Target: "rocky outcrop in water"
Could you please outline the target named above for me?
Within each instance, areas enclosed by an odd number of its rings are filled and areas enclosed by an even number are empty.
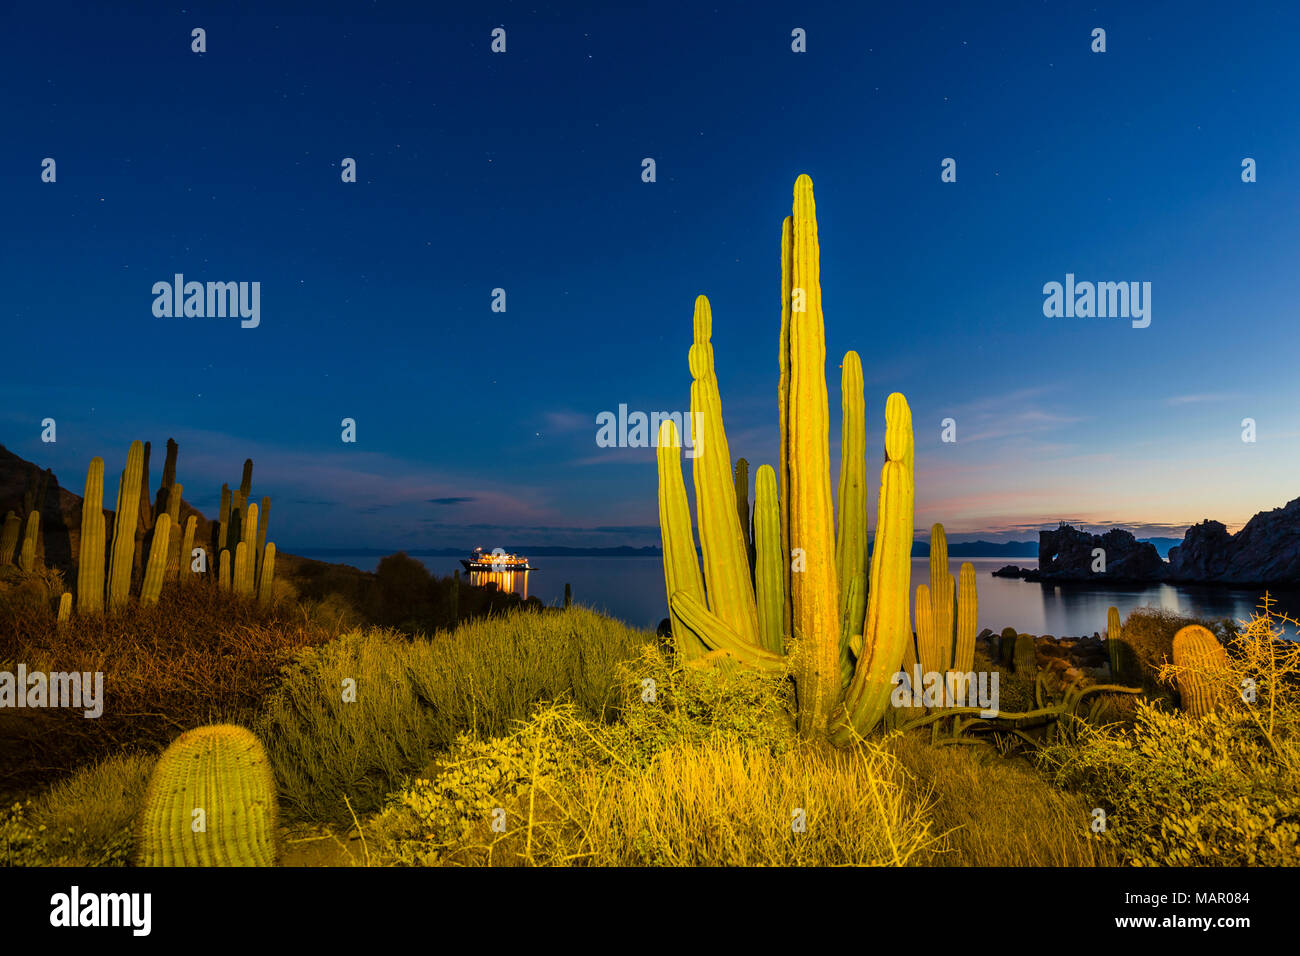
[[[1038,572],[1036,576],[1039,580],[1140,581],[1158,581],[1167,579],[1168,567],[1153,544],[1138,541],[1130,531],[1114,528],[1102,535],[1090,534],[1067,524],[1055,530],[1040,532]],[[1104,571],[1093,571],[1098,548],[1104,553]]]
[[[1279,508],[1257,514],[1235,535],[1229,535],[1223,523],[1207,520],[1189,528],[1182,544],[1169,551],[1169,579],[1174,581],[1242,585],[1259,585],[1266,584],[1300,586],[1300,497]]]

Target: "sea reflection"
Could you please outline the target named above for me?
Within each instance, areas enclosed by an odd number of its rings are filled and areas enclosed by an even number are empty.
[[[493,582],[502,593],[514,592],[524,599],[528,599],[528,577],[531,572],[527,571],[471,571],[469,584],[476,586],[482,586]]]

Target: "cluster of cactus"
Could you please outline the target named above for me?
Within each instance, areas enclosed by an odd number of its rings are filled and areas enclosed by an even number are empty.
[[[1204,717],[1219,708],[1223,702],[1223,675],[1228,665],[1227,651],[1213,633],[1201,625],[1189,625],[1179,630],[1174,636],[1172,650],[1182,710],[1190,717]]]
[[[705,296],[695,300],[694,341],[689,353],[694,482],[703,571],[697,558],[680,462],[680,441],[672,421],[665,421],[658,436],[659,506],[670,622],[677,651],[688,660],[719,653],[765,669],[791,667],[797,685],[799,730],[808,737],[825,733],[838,745],[870,731],[882,720],[912,632],[908,604],[913,523],[914,455],[910,408],[902,394],[890,394],[885,408],[886,432],[874,551],[867,561],[865,422],[861,365],[856,352],[846,353],[842,368],[843,423],[838,526],[832,505],[829,456],[829,422],[816,217],[811,179],[801,175],[795,184],[793,210],[782,228],[782,311],[778,400],[781,433],[778,463],[757,468],[752,536],[741,512],[740,477],[749,463],[733,468],[723,422],[713,353],[711,308]]]
[[[226,483],[222,487],[218,522],[215,531],[215,547],[219,557],[219,583],[221,587],[249,597],[256,595],[263,602],[270,601],[273,589],[275,547],[266,541],[271,501],[269,497],[263,497],[260,504],[251,501],[253,461],[245,459],[239,490],[233,493]]]
[[[978,607],[975,572],[971,562],[962,563],[959,574],[960,587],[950,571],[945,529],[937,522],[931,529],[929,568],[929,584],[918,586],[915,599],[916,646],[905,648],[904,666],[919,662],[924,673],[968,673],[973,669]]]
[[[51,473],[37,468],[32,465],[25,483],[21,512],[9,511],[6,515],[0,535],[0,566],[15,564],[23,571],[29,573],[35,570],[40,562],[41,528],[41,508],[44,503]]]
[[[212,725],[182,733],[162,754],[150,778],[137,830],[137,864],[143,866],[271,866],[275,865],[278,809],[275,784],[267,755],[257,737],[245,728],[232,725]]]
[[[75,605],[78,615],[120,610],[129,602],[134,571],[142,560],[139,602],[145,606],[156,604],[167,579],[182,585],[196,575],[192,559],[197,531],[197,515],[187,514],[182,530],[180,521],[183,485],[175,481],[178,444],[169,438],[161,485],[155,503],[150,505],[148,473],[149,443],[133,442],[119,480],[111,542],[107,541],[106,522],[103,506],[104,460],[96,456],[89,464],[82,506]],[[246,554],[233,590],[269,602],[273,589],[275,545],[265,541],[270,500],[263,497],[259,523],[257,505],[250,505],[240,546]],[[73,600],[70,593],[60,597],[60,622],[70,616]],[[245,461],[243,495],[247,497],[252,462]],[[34,511],[27,530],[34,546],[38,517]],[[223,586],[231,587],[228,570],[220,579]],[[220,566],[225,569],[228,559],[223,551]],[[223,495],[223,506],[228,505],[228,495]],[[10,522],[6,521],[5,534],[9,533]]]

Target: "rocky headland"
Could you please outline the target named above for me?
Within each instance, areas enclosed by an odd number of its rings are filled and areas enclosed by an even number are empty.
[[[1187,529],[1181,544],[1171,548],[1166,562],[1152,543],[1138,541],[1130,531],[1116,528],[1098,536],[1065,524],[1054,530],[1040,532],[1038,569],[1023,569],[1010,564],[992,573],[996,576],[1021,578],[1028,581],[1197,584],[1236,587],[1269,587],[1300,588],[1300,497],[1279,508],[1257,514],[1238,532],[1230,535],[1221,521],[1205,520]],[[1104,569],[1098,559],[1098,548],[1104,554]]]

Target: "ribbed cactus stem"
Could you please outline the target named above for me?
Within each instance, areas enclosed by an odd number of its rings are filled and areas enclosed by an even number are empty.
[[[183,491],[183,484],[173,482],[168,490],[166,513],[169,518],[172,531],[170,538],[170,543],[167,560],[167,572],[169,577],[175,577],[182,561],[180,537],[181,524],[179,518],[180,507]]]
[[[70,621],[72,609],[72,594],[66,591],[61,593],[57,615],[57,623],[61,624],[65,624]]]
[[[1014,659],[1014,672],[1018,674],[1035,675],[1037,671],[1036,642],[1034,636],[1022,633],[1018,635],[1015,642]]]
[[[120,482],[115,516],[108,586],[108,605],[111,611],[124,607],[128,600],[134,562],[136,533],[140,514],[140,497],[144,464],[144,444],[137,440],[132,443]]]
[[[276,554],[276,547],[274,542],[266,543],[261,564],[261,570],[258,581],[258,597],[261,604],[270,604],[273,595],[275,558]]]
[[[1211,631],[1201,625],[1189,625],[1176,632],[1173,641],[1173,659],[1183,712],[1190,717],[1199,718],[1204,717],[1221,707],[1226,698],[1225,690],[1228,661],[1226,650]]]
[[[234,593],[241,595],[247,595],[251,593],[251,589],[248,585],[249,546],[241,540],[236,546],[231,580]]]
[[[77,608],[79,614],[92,614],[102,610],[104,599],[105,549],[105,523],[102,504],[104,472],[104,460],[95,456],[89,464],[82,505],[77,576]]]
[[[193,551],[197,525],[196,516],[191,514],[186,518],[179,555],[178,580],[182,582],[189,580],[192,576]]]
[[[256,538],[259,507],[256,503],[249,503],[244,518],[243,534],[241,542],[245,547],[247,557],[244,572],[245,579],[242,586],[242,593],[252,595],[255,591],[257,555],[256,550]]]
[[[684,660],[691,660],[705,653],[706,649],[696,636],[671,610],[673,594],[683,591],[703,604],[705,597],[703,579],[697,557],[688,504],[680,464],[680,443],[673,421],[665,420],[661,425],[656,448],[658,475],[658,500],[666,596],[674,642],[678,655]]]
[[[170,546],[171,519],[168,514],[163,514],[158,517],[154,527],[152,543],[142,585],[140,601],[143,606],[156,605],[160,594]]]
[[[930,580],[929,585],[933,624],[939,655],[936,659],[936,673],[944,674],[951,668],[955,642],[954,618],[955,582],[950,571],[946,535],[942,524],[937,523],[932,526],[929,561]]]
[[[232,587],[232,573],[229,549],[225,549],[220,552],[219,559],[219,571],[218,580],[219,588],[229,591]]]
[[[935,626],[933,610],[934,603],[928,586],[923,584],[917,587],[915,597],[915,620],[917,648],[923,673],[927,675],[935,673],[942,674],[947,671],[944,651],[941,645],[941,638]]]
[[[2,532],[0,532],[0,566],[9,565],[13,563],[21,532],[22,522],[16,513],[11,510],[6,515]]]
[[[256,572],[259,582],[262,571],[262,561],[266,555],[267,535],[271,500],[268,496],[264,496],[261,501],[257,522],[255,553],[258,557]]]
[[[790,323],[792,310],[793,260],[793,216],[788,216],[783,220],[780,259],[781,263],[781,324],[779,338],[779,360],[778,413],[780,430],[777,472],[781,520],[781,551],[784,580],[784,632],[787,637],[792,634],[793,612],[791,601],[792,587],[792,563],[789,520],[790,501],[789,406],[791,379],[790,336]]]
[[[263,746],[249,730],[231,725],[216,725],[189,731],[178,737],[159,758],[147,788],[139,824],[137,863],[142,866],[274,866],[276,858],[277,799],[274,779]]]
[[[832,724],[831,741],[842,746],[851,743],[856,735],[865,735],[876,727],[888,708],[894,681],[912,633],[909,606],[914,494],[914,451],[911,414],[905,398],[899,393],[890,394],[886,404],[885,462],[882,468],[875,542],[871,557],[867,612],[862,647],[841,713]]]
[[[691,423],[695,456],[692,466],[696,495],[697,517],[709,608],[746,642],[757,646],[759,641],[756,602],[749,567],[747,548],[738,517],[730,455],[723,421],[711,342],[712,318],[707,297],[698,296],[695,303],[694,320],[694,342],[689,351],[689,364],[693,379],[691,387]]]
[[[793,638],[797,647],[798,661],[796,669],[800,733],[810,737],[826,732],[828,718],[840,699],[840,592],[835,560],[835,531],[829,466],[829,416],[825,369],[825,334],[820,285],[819,245],[812,180],[801,174],[795,183],[792,231],[792,309],[789,326],[790,383],[787,416],[788,453],[791,482],[789,504],[791,549],[802,558],[804,570],[792,573]]]
[[[956,633],[952,670],[965,674],[973,671],[978,615],[978,601],[976,577],[973,563],[965,562],[960,565]]]
[[[866,588],[864,579],[856,592],[851,593],[851,583],[867,574],[867,493],[865,433],[865,409],[861,363],[857,352],[850,351],[843,357],[841,382],[842,408],[841,461],[837,501],[836,563],[840,593],[841,637],[841,670],[850,674],[848,638],[861,634],[866,610]]]
[[[251,483],[252,479],[253,463],[251,457],[244,462],[239,492],[242,500],[247,502],[251,494]]]
[[[784,658],[744,640],[722,619],[707,609],[703,603],[683,590],[674,594],[669,603],[673,614],[702,641],[709,651],[719,651],[743,663],[770,671],[781,671],[785,665]]]
[[[762,465],[755,475],[754,531],[755,545],[755,586],[761,646],[777,655],[784,652],[785,593],[786,571],[790,564],[782,558],[780,506],[777,495],[776,473],[770,465]]]
[[[32,572],[36,566],[37,545],[39,537],[40,519],[40,510],[32,510],[28,515],[25,532],[19,555],[19,568],[28,573]]]

